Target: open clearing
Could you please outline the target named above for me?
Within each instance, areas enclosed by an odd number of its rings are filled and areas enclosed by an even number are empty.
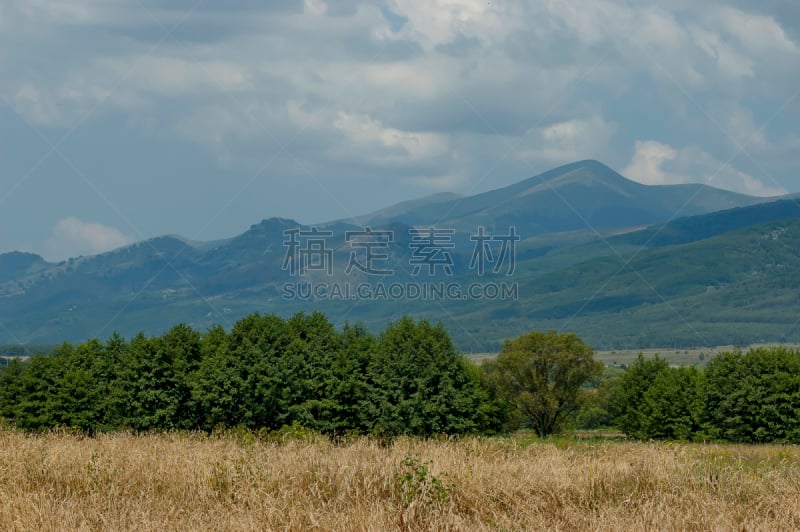
[[[693,530],[800,530],[800,449],[795,446],[716,445],[559,440],[543,442],[512,438],[441,440],[400,439],[389,445],[365,437],[339,446],[326,440],[269,442],[248,435],[207,436],[198,434],[104,435],[93,438],[54,433],[31,435],[12,430],[0,430],[0,530],[114,529],[119,530],[261,530],[265,529],[384,530],[676,529]]]

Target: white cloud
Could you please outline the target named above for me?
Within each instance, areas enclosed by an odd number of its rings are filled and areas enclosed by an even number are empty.
[[[177,96],[207,91],[218,92],[239,92],[253,88],[250,77],[246,70],[231,62],[191,60],[176,57],[144,55],[124,59],[104,60],[101,64],[117,79],[124,79],[127,84],[135,84],[141,89],[168,96]]]
[[[655,141],[636,141],[631,163],[620,172],[630,179],[649,185],[656,185],[690,183],[700,183],[745,194],[766,197],[785,194],[786,190],[777,185],[771,185],[716,159],[706,152],[695,146],[688,146],[680,149]]]
[[[513,7],[514,2],[492,2],[484,0],[391,0],[390,5],[393,11],[408,18],[408,23],[403,32],[407,37],[419,43],[426,49],[431,49],[437,45],[450,42],[458,36],[475,37],[487,45],[503,35],[513,20],[508,11]]]
[[[308,129],[323,129],[326,125],[322,112],[313,112],[313,106],[309,106],[307,102],[295,100],[289,100],[286,104],[286,109],[289,120],[294,124],[303,130]]]
[[[381,90],[384,95],[386,91],[401,93],[407,95],[411,94],[423,98],[429,98],[435,95],[439,87],[446,84],[441,64],[437,65],[435,61],[415,61],[414,63],[406,62],[383,63],[379,64],[367,65],[363,68],[362,79],[366,82],[375,90]]]
[[[718,68],[721,72],[732,78],[753,78],[755,74],[755,65],[753,59],[739,52],[733,47],[719,34],[700,27],[695,26],[690,29],[694,42]]]
[[[774,18],[750,13],[727,7],[712,10],[726,31],[737,39],[745,48],[759,53],[779,51],[797,53],[799,48],[786,34],[782,27],[778,24]]]
[[[677,157],[678,153],[672,146],[654,141],[642,141],[636,140],[633,158],[628,166],[620,172],[629,178],[644,184],[653,185],[673,184],[686,182],[683,177],[668,173],[662,167],[665,162],[672,161]]]
[[[134,240],[114,227],[92,222],[87,222],[71,216],[56,223],[49,238],[45,243],[46,257],[50,260],[60,260],[81,255],[92,255],[121,247],[131,243]]]
[[[685,37],[685,31],[682,25],[677,22],[674,15],[660,8],[653,6],[642,10],[634,20],[633,37],[643,46],[659,49],[663,51],[670,51],[679,50],[683,44]]]
[[[544,162],[556,164],[591,158],[602,158],[606,147],[616,130],[615,124],[606,121],[601,117],[596,115],[585,119],[573,119],[552,124],[529,132],[531,139],[526,141],[522,144],[529,147],[518,150],[518,158],[530,162]]]
[[[173,57],[135,56],[126,58],[98,59],[88,70],[72,72],[62,82],[51,85],[41,81],[36,82],[28,81],[21,84],[11,99],[18,113],[34,125],[49,126],[71,126],[90,111],[100,111],[111,107],[130,111],[144,107],[146,103],[160,98],[205,95],[218,95],[222,93],[240,93],[252,89],[251,77],[247,71],[232,63],[221,61],[191,61]]]
[[[759,124],[753,111],[745,107],[735,100],[713,102],[709,107],[709,113],[723,130],[721,134],[729,140],[732,147],[736,149],[741,149],[748,153],[767,149],[770,143],[761,124]]]
[[[369,116],[340,112],[333,126],[344,134],[355,146],[365,159],[383,163],[406,164],[426,161],[446,154],[449,145],[446,137],[435,133],[402,131],[398,129],[384,127],[380,121],[374,120]]]
[[[33,124],[39,126],[52,126],[60,124],[63,118],[62,114],[56,105],[53,99],[47,95],[42,93],[37,87],[29,83],[25,83],[15,94],[13,100],[16,109],[19,113]]]
[[[9,0],[11,10],[15,11],[17,15],[29,19],[43,19],[74,24],[79,23],[86,23],[96,19],[101,6],[99,2],[91,0]]]
[[[304,0],[304,5],[305,11],[313,15],[320,16],[326,14],[328,10],[328,4],[322,0]]]
[[[338,1],[200,3],[190,10],[192,2],[161,3],[152,0],[8,0],[0,3],[0,96],[35,127],[78,128],[88,147],[98,135],[141,156],[102,185],[113,196],[132,175],[166,175],[169,168],[185,168],[187,153],[210,154],[222,169],[205,166],[196,173],[248,178],[260,169],[288,214],[302,217],[309,204],[292,199],[291,184],[324,178],[345,196],[357,197],[369,190],[414,194],[410,186],[453,190],[473,181],[486,190],[525,176],[527,171],[592,157],[625,169],[647,183],[699,181],[753,193],[769,193],[781,187],[721,164],[732,147],[721,128],[755,160],[790,187],[800,152],[791,144],[800,112],[797,102],[781,107],[798,86],[797,52],[788,17],[755,15],[743,1],[737,10],[725,2],[594,0],[388,0],[382,3],[347,0]],[[165,194],[178,196],[197,175],[176,170]],[[31,183],[56,182],[57,157]],[[10,188],[15,168],[0,174],[0,191]],[[239,226],[265,213],[237,212]],[[66,154],[80,162],[78,142]],[[58,139],[63,131],[42,130],[48,138]],[[758,125],[775,116],[762,132]]]
[[[679,84],[683,89],[714,88],[727,92],[734,88],[727,85],[731,79],[754,80],[765,71],[775,69],[775,53],[796,54],[800,50],[776,19],[712,2],[687,5],[664,3],[656,5],[649,2],[629,3],[613,0],[597,0],[590,2],[580,2],[568,0],[553,0],[545,2],[549,16],[556,20],[579,41],[590,46],[614,47],[630,72],[646,71],[656,79],[667,78],[670,82]]]

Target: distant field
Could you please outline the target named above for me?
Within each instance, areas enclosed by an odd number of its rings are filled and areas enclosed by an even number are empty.
[[[641,352],[645,358],[652,358],[657,355],[666,360],[673,366],[686,366],[691,365],[703,367],[707,364],[709,360],[719,353],[733,350],[737,346],[729,345],[728,346],[702,347],[689,349],[657,348],[604,351],[595,351],[595,358],[602,361],[607,365],[612,366],[628,365],[634,361]],[[476,353],[465,355],[470,359],[477,362],[496,357],[496,353]],[[741,348],[745,351],[753,347],[782,345],[792,348],[800,348],[800,344],[792,343],[781,344],[773,343],[771,344],[756,344]]]
[[[710,359],[720,352],[733,350],[736,346],[730,346],[704,347],[688,349],[660,348],[637,349],[605,351],[595,351],[595,358],[602,361],[609,366],[626,366],[633,362],[641,352],[646,358],[652,358],[657,355],[666,360],[673,366],[684,366],[691,365],[704,367]],[[464,355],[472,361],[479,362],[497,357],[497,353],[468,353]],[[774,344],[756,344],[741,348],[745,351],[753,347],[782,345],[792,348],[800,348],[800,344],[792,343]],[[29,356],[18,356],[14,357],[0,356],[0,369],[8,364],[12,358],[16,358],[24,361],[29,359]]]
[[[362,438],[339,446],[326,441],[265,442],[247,435],[215,437],[192,434],[111,435],[89,438],[59,434],[27,435],[11,430],[0,430],[0,529],[5,530],[445,530],[666,530],[800,530],[800,449],[790,446],[690,445],[564,440],[545,442],[516,438],[441,440],[401,439],[390,445]]]

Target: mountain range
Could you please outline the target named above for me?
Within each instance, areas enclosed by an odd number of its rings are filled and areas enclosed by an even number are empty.
[[[359,224],[384,225],[395,222],[419,225],[435,225],[473,232],[478,225],[493,229],[515,225],[520,233],[530,236],[571,230],[621,228],[659,223],[676,216],[689,216],[764,202],[763,198],[752,197],[699,184],[666,185],[648,186],[629,180],[598,161],[586,160],[563,166],[506,187],[467,197],[437,195],[413,202],[407,202],[355,219],[344,221]]]
[[[563,166],[506,187],[470,196],[440,194],[402,203],[363,216],[306,227],[290,219],[268,218],[231,239],[197,243],[175,236],[158,237],[98,255],[51,263],[34,254],[15,252],[0,255],[0,343],[45,343],[107,336],[115,330],[123,334],[158,333],[181,321],[201,329],[219,323],[226,326],[251,311],[284,314],[321,309],[337,322],[359,321],[376,330],[405,313],[444,322],[462,350],[477,351],[495,350],[504,339],[532,329],[574,330],[597,348],[712,345],[800,339],[794,316],[800,317],[800,207],[794,198],[757,198],[697,184],[650,186],[630,181],[598,161],[583,161]],[[408,286],[509,287],[517,291],[508,299],[456,295],[412,299],[374,292],[393,284],[409,291]],[[332,298],[329,290],[366,285],[370,293]],[[325,285],[327,293],[305,295],[303,289]],[[364,268],[369,252],[378,266]],[[482,273],[476,264],[485,260],[488,268]]]

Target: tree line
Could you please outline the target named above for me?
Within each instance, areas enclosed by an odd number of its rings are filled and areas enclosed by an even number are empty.
[[[693,367],[672,368],[662,359],[639,359],[620,376],[609,378],[590,347],[573,333],[533,332],[505,342],[498,357],[478,366],[461,356],[443,326],[404,317],[376,335],[359,325],[346,325],[338,331],[324,315],[316,312],[287,318],[255,314],[240,319],[229,332],[219,326],[202,333],[183,323],[153,338],[140,334],[128,340],[116,334],[107,340],[61,345],[47,355],[37,355],[24,362],[15,359],[0,371],[0,419],[21,429],[34,430],[63,427],[89,432],[123,430],[212,430],[237,427],[269,431],[298,426],[328,435],[371,434],[378,436],[456,434],[497,434],[528,427],[542,437],[571,428],[615,427],[630,437],[641,439],[720,440],[751,442],[800,442],[800,351],[779,347],[718,354],[703,371]]]
[[[182,323],[159,336],[148,337],[140,333],[129,341],[116,334],[106,341],[91,340],[77,345],[63,344],[46,356],[35,356],[26,362],[12,361],[0,376],[0,416],[19,428],[35,430],[62,426],[91,432],[119,430],[213,430],[220,427],[276,430],[285,426],[299,425],[326,434],[366,433],[387,435],[489,433],[502,429],[501,407],[483,382],[479,369],[462,358],[442,326],[405,318],[391,324],[377,337],[362,327],[348,325],[338,332],[322,313],[300,314],[286,320],[273,315],[250,315],[238,321],[229,333],[219,326],[202,333]]]
[[[602,384],[597,393],[605,403],[609,418],[616,427],[627,435],[638,439],[713,440],[752,443],[779,442],[800,443],[800,351],[782,346],[753,348],[746,352],[738,349],[715,356],[703,370],[693,367],[671,367],[661,358],[645,359],[640,355],[621,377]]]

